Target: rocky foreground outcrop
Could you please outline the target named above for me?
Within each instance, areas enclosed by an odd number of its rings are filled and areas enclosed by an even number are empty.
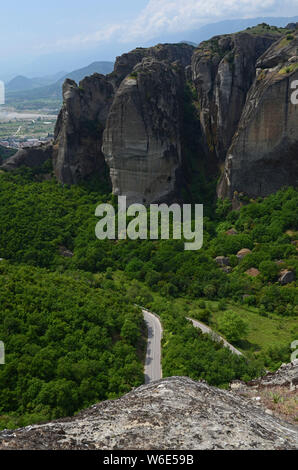
[[[186,377],[169,377],[138,388],[119,399],[99,403],[73,417],[41,425],[35,425],[13,431],[1,431],[0,436],[0,449],[145,449],[291,449],[296,449],[298,445],[298,427],[268,413],[256,400],[236,391],[228,391],[209,386],[204,382],[196,382]],[[282,382],[287,385],[289,381],[285,378],[289,371],[284,369],[277,377],[278,384]],[[295,366],[290,366],[291,373],[297,379],[298,360]],[[271,387],[273,379],[272,375],[268,383]]]
[[[257,76],[249,92],[239,125],[227,154],[224,173],[218,188],[218,195],[222,198],[228,197],[232,199],[237,193],[242,192],[252,197],[266,196],[287,185],[298,186],[298,104],[293,101],[294,86],[298,79],[298,31],[273,44],[257,62]]]

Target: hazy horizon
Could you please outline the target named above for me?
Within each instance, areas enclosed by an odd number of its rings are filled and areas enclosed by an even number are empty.
[[[2,6],[0,23],[1,53],[1,79],[6,80],[20,74],[30,77],[54,74],[61,70],[69,71],[85,66],[94,61],[113,61],[115,57],[137,46],[146,46],[161,42],[171,42],[196,39],[194,32],[202,27],[227,20],[235,20],[255,18],[277,18],[277,22],[282,17],[289,18],[298,14],[298,0],[265,0],[261,3],[257,0],[224,0],[220,3],[215,0],[136,0],[121,1],[113,0],[106,2],[99,0],[85,0],[84,5],[77,0],[54,0],[49,4],[40,3],[36,0],[29,0],[25,3],[13,1]]]

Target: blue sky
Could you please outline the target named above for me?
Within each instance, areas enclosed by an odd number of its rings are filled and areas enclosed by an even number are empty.
[[[113,60],[116,55],[138,45],[145,45],[156,38],[176,35],[182,39],[187,39],[187,32],[206,24],[233,18],[250,18],[262,16],[293,16],[298,14],[298,0],[152,0],[49,0],[45,2],[40,0],[2,0],[0,15],[0,53],[2,74],[30,69],[29,64],[35,64],[31,71],[38,69],[37,64],[40,60],[41,69],[47,69],[43,65],[48,61],[49,65],[57,56],[57,66],[68,70],[71,63],[75,63],[75,57],[85,55],[87,61],[96,56],[97,60]]]

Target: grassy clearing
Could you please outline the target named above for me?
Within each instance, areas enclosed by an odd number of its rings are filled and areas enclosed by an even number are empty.
[[[211,321],[209,325],[213,330],[219,332],[217,327],[219,318],[223,315],[225,310],[231,310],[239,314],[248,324],[248,333],[247,338],[239,343],[237,347],[244,352],[251,352],[258,353],[272,346],[289,346],[293,340],[298,336],[298,323],[296,318],[288,317],[283,317],[269,313],[268,316],[260,315],[258,308],[227,302],[224,310],[219,308],[219,302],[202,299],[198,299],[194,300],[186,298],[176,298],[166,299],[158,293],[152,291],[144,284],[138,281],[139,285],[148,293],[148,302],[145,306],[149,308],[152,305],[164,302],[170,304],[174,315],[192,316],[195,319],[200,319],[200,314],[203,310],[199,305],[200,301],[204,300],[206,307],[211,313]],[[114,276],[116,283],[123,288],[127,289],[131,286],[131,282],[123,272],[117,271]],[[153,301],[149,298],[152,297]]]
[[[258,352],[271,346],[278,346],[289,345],[295,336],[298,336],[298,320],[290,317],[282,317],[271,314],[267,317],[260,315],[257,308],[236,305],[227,301],[225,310],[231,310],[239,314],[242,318],[246,320],[249,328],[247,338],[239,344],[239,350],[246,351]],[[202,310],[199,306],[199,300],[180,299],[173,300],[173,306],[177,308],[177,311],[183,311],[183,305],[187,305],[190,309],[191,316],[199,318],[199,315]],[[209,326],[216,331],[219,318],[224,314],[224,310],[220,310],[218,306],[218,301],[206,301],[206,308],[211,311],[211,321]]]

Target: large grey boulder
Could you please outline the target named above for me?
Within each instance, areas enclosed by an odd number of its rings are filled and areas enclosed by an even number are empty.
[[[295,272],[290,270],[285,269],[280,272],[279,282],[283,285],[290,283],[294,281],[295,281]]]
[[[203,450],[238,450],[298,449],[298,427],[267,413],[253,400],[236,393],[210,386],[203,382],[196,382],[186,377],[170,377],[144,385],[116,400],[105,401],[95,405],[71,418],[57,420],[51,423],[30,426],[17,430],[0,432],[0,449],[85,449],[125,450],[138,449],[148,450],[155,449],[167,450],[165,449],[186,450],[194,449]]]

